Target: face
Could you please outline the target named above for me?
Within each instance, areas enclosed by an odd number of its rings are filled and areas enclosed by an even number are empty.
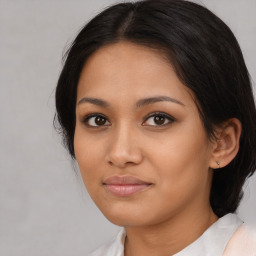
[[[209,207],[209,194],[212,178],[209,163],[212,156],[212,146],[206,134],[195,103],[192,92],[179,80],[172,67],[160,53],[149,48],[126,42],[119,42],[100,49],[89,58],[82,71],[78,86],[76,112],[76,124],[74,140],[75,155],[87,190],[98,207],[109,220],[118,225],[125,226],[135,226],[152,225],[169,220],[183,213],[199,212]]]

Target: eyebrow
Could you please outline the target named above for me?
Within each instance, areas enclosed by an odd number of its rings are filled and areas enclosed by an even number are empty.
[[[157,96],[155,97],[151,97],[143,99],[140,100],[136,102],[136,108],[140,108],[154,103],[166,101],[178,104],[184,106],[185,106],[182,102],[176,99],[166,96]],[[103,107],[110,107],[110,104],[107,102],[103,100],[96,98],[91,98],[85,97],[80,100],[79,101],[77,105],[79,105],[83,103],[91,103],[91,104]]]
[[[99,106],[105,107],[109,107],[110,106],[109,103],[108,103],[105,101],[100,99],[94,98],[89,98],[85,97],[80,100],[79,101],[77,105],[79,105],[83,103],[87,103],[85,102],[89,103]]]
[[[176,99],[166,96],[157,96],[155,97],[151,97],[139,100],[136,104],[136,107],[139,108],[144,107],[144,106],[158,102],[168,101],[169,102],[175,103],[180,105],[185,106],[182,102]]]

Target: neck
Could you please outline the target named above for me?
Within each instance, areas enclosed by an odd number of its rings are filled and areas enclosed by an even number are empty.
[[[190,210],[188,209],[176,215],[172,218],[162,222],[155,225],[151,225],[144,227],[126,227],[126,235],[127,233],[125,244],[125,256],[152,255],[157,256],[161,256],[172,255],[180,251],[186,247],[202,235],[206,229],[208,229],[213,223],[217,221],[218,217],[214,214],[210,206],[203,211],[200,209],[192,214]]]

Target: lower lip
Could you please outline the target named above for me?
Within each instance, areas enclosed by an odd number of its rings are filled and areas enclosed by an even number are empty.
[[[106,184],[104,185],[107,190],[116,196],[122,197],[126,197],[131,196],[143,191],[149,187],[151,185],[149,184],[126,184],[120,185]]]

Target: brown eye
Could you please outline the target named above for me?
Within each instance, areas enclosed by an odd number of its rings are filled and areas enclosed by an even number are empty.
[[[155,116],[154,119],[154,123],[158,125],[163,125],[165,123],[166,119],[165,117],[161,116]]]
[[[151,115],[150,115],[143,124],[145,126],[163,126],[171,123],[174,122],[174,118],[173,118],[170,116],[164,113],[156,113]]]
[[[97,116],[95,119],[95,124],[99,126],[104,125],[106,123],[106,119],[100,116]]]
[[[109,121],[104,116],[98,115],[91,115],[87,117],[86,117],[84,121],[84,122],[87,126],[96,127],[110,125]]]

